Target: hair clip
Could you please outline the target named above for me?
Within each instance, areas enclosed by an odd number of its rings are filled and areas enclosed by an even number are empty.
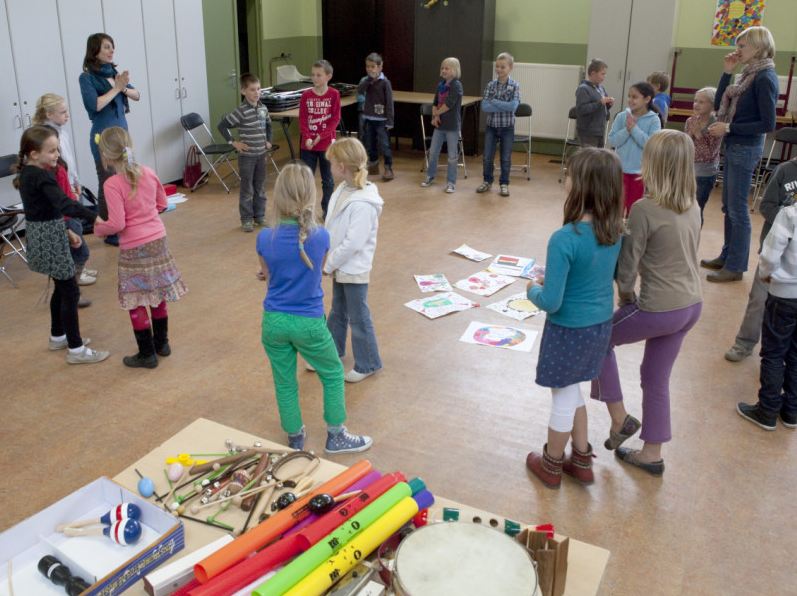
[[[125,147],[121,156],[127,160],[128,166],[132,167],[135,163],[134,159],[133,150],[131,147]]]
[[[94,143],[98,145],[99,145],[101,136],[100,133],[95,133],[94,138]]]

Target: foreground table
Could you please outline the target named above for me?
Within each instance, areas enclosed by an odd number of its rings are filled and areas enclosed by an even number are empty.
[[[167,488],[164,472],[166,458],[187,452],[204,453],[224,451],[225,440],[230,439],[237,445],[248,446],[259,440],[265,447],[285,448],[284,446],[203,418],[199,418],[116,476],[113,480],[135,492],[139,477],[135,469],[154,480],[159,494],[165,493]],[[597,591],[610,554],[607,550],[570,538],[567,582],[565,594],[569,596],[595,595]],[[224,530],[185,520],[185,550],[177,554],[171,562],[211,542],[224,534]],[[448,500],[438,494],[438,487],[428,487],[435,495],[436,502],[430,511],[430,520],[441,520],[443,507],[453,507],[460,510],[460,520],[465,522],[479,516],[486,524],[491,519],[497,519],[503,525],[503,517]],[[321,458],[316,478],[325,480],[339,473],[345,466]],[[239,511],[225,513],[219,519],[239,527],[246,517]],[[127,593],[134,594],[145,594],[142,581]],[[367,451],[362,458],[367,459]]]

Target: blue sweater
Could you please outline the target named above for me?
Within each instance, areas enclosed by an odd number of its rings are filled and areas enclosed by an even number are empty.
[[[82,99],[85,108],[92,123],[90,134],[90,148],[95,161],[100,161],[99,149],[94,139],[96,133],[100,133],[108,128],[116,126],[128,129],[125,113],[128,109],[126,97],[121,93],[117,94],[102,110],[96,111],[98,97],[108,92],[111,88],[110,83],[99,75],[94,73],[84,72],[79,76],[79,81]],[[127,84],[128,88],[133,89],[132,85]]]
[[[577,225],[567,224],[555,232],[549,240],[547,249],[546,272],[544,286],[532,286],[528,292],[528,298],[542,310],[546,311],[551,322],[564,327],[579,328],[599,324],[611,319],[613,312],[613,282],[616,265],[621,246],[620,238],[611,246],[598,245],[591,223],[580,221]]]
[[[639,117],[636,124],[629,134],[626,128],[627,111],[623,110],[616,115],[608,138],[610,145],[614,147],[621,160],[623,172],[629,174],[638,174],[641,170],[641,160],[644,147],[650,136],[661,129],[661,120],[656,112],[650,111]]]
[[[725,144],[731,144],[754,145],[761,141],[761,136],[775,129],[776,119],[776,103],[779,90],[779,84],[777,76],[773,69],[766,69],[757,73],[753,83],[747,91],[739,96],[729,134],[725,136]],[[719,82],[715,98],[715,110],[719,109],[722,97],[731,81],[732,74],[723,73]]]

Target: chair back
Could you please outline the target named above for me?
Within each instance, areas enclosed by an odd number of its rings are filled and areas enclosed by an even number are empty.
[[[788,144],[797,144],[797,127],[784,127],[779,129],[775,132],[774,139],[777,142]]]
[[[528,104],[524,103],[520,103],[517,108],[515,112],[515,117],[532,117],[532,107]]]
[[[203,125],[204,121],[201,115],[195,112],[184,115],[180,118],[181,126],[188,132],[189,132]]]
[[[427,116],[431,117],[432,116],[432,112],[433,104],[429,103],[425,103],[420,105],[420,112],[421,116]]]
[[[577,110],[576,106],[574,106],[569,110],[568,114],[568,118],[574,121],[577,117]]]
[[[18,157],[16,154],[9,154],[11,155],[0,156],[0,178],[10,176],[16,172],[12,171],[13,166],[17,165]]]

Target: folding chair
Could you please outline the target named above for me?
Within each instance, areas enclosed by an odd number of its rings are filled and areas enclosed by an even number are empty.
[[[779,129],[775,132],[773,142],[766,160],[761,163],[754,177],[754,198],[751,211],[755,212],[760,204],[766,187],[772,175],[779,164],[792,158],[792,149],[797,143],[797,127],[784,127]],[[779,142],[781,146],[780,158],[773,160],[773,155],[775,147]]]
[[[525,103],[520,103],[515,112],[516,119],[527,118],[527,127],[521,127],[522,134],[518,134],[518,127],[516,122],[515,132],[513,142],[516,143],[524,144],[526,148],[526,161],[525,165],[511,166],[511,169],[520,169],[526,173],[527,180],[530,180],[531,154],[532,137],[531,136],[531,123],[532,109],[530,105]]]
[[[420,119],[424,152],[425,164],[421,169],[421,172],[427,171],[429,164],[429,148],[431,143],[432,135],[427,135],[426,130],[425,117],[432,118],[432,104],[425,103],[420,105]],[[458,150],[458,167],[463,167],[464,177],[467,180],[467,168],[464,156],[464,145],[462,136],[460,131],[457,150]],[[448,152],[451,149],[446,145]]]
[[[567,173],[567,159],[581,146],[576,136],[576,130],[575,126],[577,113],[575,105],[569,110],[565,137],[563,147],[560,170],[559,183],[562,183]]]
[[[208,165],[211,170],[205,171],[190,189],[192,192],[209,177],[209,171],[213,172],[228,194],[231,188],[225,183],[225,179],[233,174],[240,182],[240,176],[229,159],[230,155],[236,154],[235,148],[228,144],[215,144],[210,130],[199,113],[190,113],[180,118],[181,124]],[[232,172],[221,177],[216,167],[225,162]],[[208,144],[203,145],[194,134],[199,129],[204,129]]]
[[[16,255],[21,258],[27,264],[25,245],[17,232],[25,219],[21,209],[0,207],[0,236],[3,244],[0,244],[0,262],[4,256]],[[11,168],[17,161],[17,155],[0,156],[0,179],[13,175]],[[16,283],[4,266],[0,265],[0,271],[9,281],[13,287],[17,287]]]

